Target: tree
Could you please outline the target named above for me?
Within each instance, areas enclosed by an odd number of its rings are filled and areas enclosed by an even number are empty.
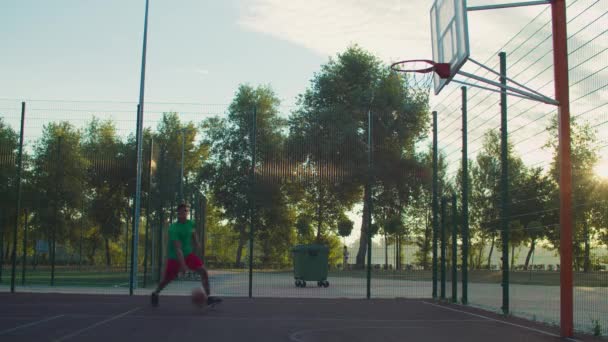
[[[89,213],[91,219],[100,228],[99,233],[104,242],[106,266],[112,266],[111,258],[110,241],[118,239],[122,231],[123,217],[129,206],[129,198],[127,194],[127,184],[131,161],[125,153],[122,142],[117,134],[115,125],[110,121],[100,121],[94,118],[89,124],[85,132],[83,145],[82,149],[88,161],[87,178],[91,197]],[[129,224],[128,220],[125,224]]]
[[[512,216],[518,220],[523,227],[523,235],[520,240],[529,242],[530,246],[523,269],[527,270],[531,256],[534,252],[537,242],[547,236],[545,227],[551,225],[551,214],[553,203],[553,195],[555,192],[555,188],[554,184],[549,177],[543,174],[543,169],[539,167],[526,170],[523,174],[517,187],[511,194],[513,201],[511,212]]]
[[[34,147],[34,158],[32,167],[31,182],[34,188],[38,190],[32,224],[37,227],[51,244],[51,251],[55,249],[57,240],[65,245],[74,244],[79,240],[79,235],[68,229],[70,223],[77,219],[80,215],[87,191],[87,177],[88,161],[81,148],[82,134],[66,121],[57,123],[50,123],[44,126],[41,138],[37,141]]]
[[[579,124],[575,117],[571,121],[571,156],[572,178],[573,227],[573,255],[574,267],[578,269],[583,268],[586,273],[591,270],[591,257],[590,253],[591,243],[591,238],[594,234],[591,224],[594,206],[590,196],[599,185],[593,173],[594,168],[598,161],[598,149],[596,134],[589,123]],[[547,129],[551,138],[544,147],[551,148],[554,152],[550,170],[550,174],[556,184],[559,184],[560,163],[558,150],[559,144],[557,131],[558,123],[556,116]],[[549,232],[549,238],[555,248],[559,249],[560,241],[559,225],[555,225]],[[554,197],[557,204],[559,194],[556,190]]]
[[[280,158],[272,157],[283,155],[284,144],[282,130],[287,123],[278,116],[279,101],[271,88],[266,86],[253,87],[248,85],[240,85],[229,107],[227,118],[214,117],[203,122],[203,137],[202,144],[209,149],[209,157],[199,172],[198,179],[213,193],[217,204],[221,207],[223,219],[227,220],[238,234],[238,243],[235,262],[240,266],[243,249],[248,238],[248,226],[250,222],[250,209],[255,213],[254,224],[258,240],[261,244],[263,262],[267,263],[273,258],[283,258],[287,253],[288,247],[295,238],[294,232],[295,214],[289,208],[285,193],[281,191],[281,183],[273,181],[272,171],[277,170],[265,166],[280,162]],[[253,124],[253,113],[256,109],[256,173],[252,183],[251,175],[253,143],[251,139]]]
[[[351,234],[354,227],[354,222],[349,219],[344,215],[339,219],[338,224],[338,235],[344,238],[348,237]]]
[[[491,264],[491,258],[499,231],[500,233],[501,197],[501,147],[500,136],[497,131],[491,130],[485,133],[482,149],[476,158],[475,162],[471,168],[472,183],[471,202],[471,211],[473,214],[473,219],[471,223],[479,229],[482,243],[490,239],[491,243],[490,250],[488,254],[487,267],[490,268]],[[514,154],[513,146],[510,142],[507,147],[508,173],[508,182],[511,189],[516,188],[522,173],[523,167],[523,163],[519,157]],[[514,200],[510,195],[510,204]]]
[[[407,182],[402,182],[405,169],[410,166],[415,144],[424,134],[428,120],[428,97],[411,91],[407,86],[406,80],[386,67],[380,60],[357,46],[351,46],[346,51],[322,66],[321,71],[315,75],[309,87],[298,99],[298,108],[290,118],[291,134],[298,134],[301,140],[317,144],[305,144],[304,156],[319,164],[334,164],[344,177],[340,181],[340,192],[352,194],[358,193],[361,200],[367,198],[372,188],[364,187],[368,179],[369,171],[367,167],[368,145],[368,112],[372,113],[372,130],[374,157],[374,183],[398,183],[403,187],[407,187]],[[363,266],[367,247],[368,219],[368,201],[363,201],[363,218],[361,228],[361,237],[356,262],[359,267]],[[344,206],[352,206],[356,200],[345,195]],[[314,146],[323,146],[320,150]]]
[[[4,243],[10,241],[11,232],[8,228],[14,224],[15,197],[16,181],[16,160],[18,144],[18,134],[0,118],[0,266],[5,258],[5,253],[9,252],[8,248],[4,249]]]

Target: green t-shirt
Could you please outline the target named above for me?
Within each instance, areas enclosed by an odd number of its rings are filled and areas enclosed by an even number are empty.
[[[184,258],[189,255],[192,251],[192,234],[194,231],[194,224],[191,220],[187,220],[183,223],[176,222],[170,225],[168,234],[169,238],[167,253],[168,253],[167,257],[170,259],[174,259],[177,260],[177,256],[173,241],[180,241]]]

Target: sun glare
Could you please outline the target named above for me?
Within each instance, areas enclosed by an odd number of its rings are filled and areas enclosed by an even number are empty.
[[[596,165],[594,169],[594,173],[599,177],[608,180],[608,160],[602,160]]]

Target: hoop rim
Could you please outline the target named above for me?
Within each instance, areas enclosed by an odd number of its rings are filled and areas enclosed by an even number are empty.
[[[440,78],[444,79],[450,77],[450,63],[438,63],[431,60],[425,59],[413,59],[411,60],[404,60],[393,63],[390,67],[393,71],[406,73],[409,72],[422,73],[426,73],[435,72]],[[403,69],[398,67],[398,65],[412,62],[422,62],[432,65],[429,67],[418,69]]]

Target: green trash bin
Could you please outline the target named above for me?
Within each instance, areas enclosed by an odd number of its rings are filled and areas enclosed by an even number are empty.
[[[329,282],[327,281],[328,269],[328,256],[329,250],[327,246],[318,244],[312,244],[308,245],[298,245],[292,248],[294,264],[294,275],[296,287],[306,287],[306,281],[316,281],[319,287],[329,287]]]

